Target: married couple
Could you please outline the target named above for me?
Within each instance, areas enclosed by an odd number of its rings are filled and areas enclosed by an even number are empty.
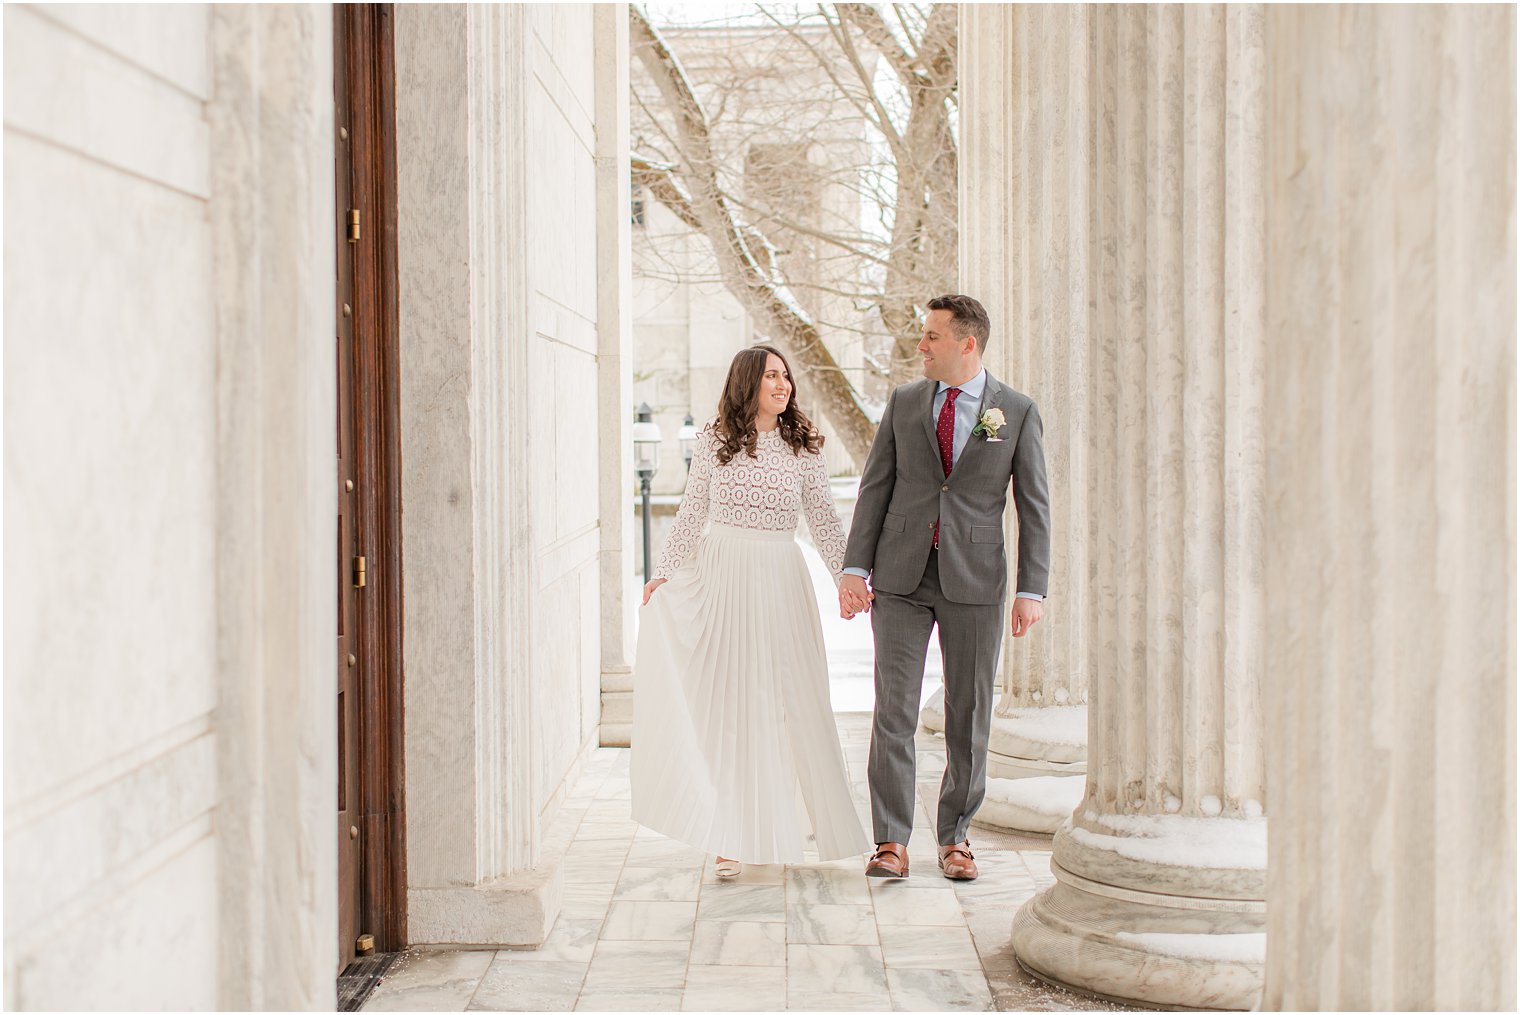
[[[978,875],[967,832],[985,791],[987,745],[1008,582],[1002,515],[1011,490],[1019,519],[1018,580],[1008,622],[1018,638],[1040,619],[1048,572],[1050,527],[1041,420],[1032,400],[998,382],[981,366],[991,326],[983,306],[967,295],[931,299],[919,347],[925,378],[892,391],[864,470],[848,540],[832,502],[820,435],[796,404],[789,366],[777,349],[759,345],[738,353],[730,367],[716,419],[701,434],[678,517],[644,593],[635,667],[631,769],[633,818],[642,825],[715,855],[718,877],[736,877],[744,864],[801,863],[810,830],[822,862],[870,852],[866,875],[906,878],[915,798],[915,739],[928,638],[938,624],[945,681],[946,762],[936,817],[939,867],[947,879],[972,880]],[[875,706],[868,768],[873,834],[867,841],[850,793],[830,703],[825,645],[807,567],[793,537],[799,513],[805,514],[814,542],[837,582],[841,617],[870,614],[875,644]]]

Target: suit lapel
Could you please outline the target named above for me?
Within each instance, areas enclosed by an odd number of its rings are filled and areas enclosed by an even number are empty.
[[[987,410],[994,407],[1003,408],[1001,397],[1004,387],[988,372],[981,402],[977,414],[978,421]],[[986,442],[986,437],[972,433],[968,439],[960,454],[953,464],[951,475],[962,469],[968,459],[977,455],[981,446]]]
[[[940,455],[933,410],[934,397],[939,383],[926,379],[922,384],[923,394],[914,400],[916,410],[921,420],[927,441],[927,446],[935,467],[943,477],[945,475]]]

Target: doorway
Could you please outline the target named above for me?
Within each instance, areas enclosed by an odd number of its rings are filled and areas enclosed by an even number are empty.
[[[338,761],[339,973],[358,956],[399,950],[406,945],[405,840],[401,615],[400,458],[397,309],[393,11],[391,5],[334,5],[334,47],[336,260],[337,492],[338,639],[336,667]]]

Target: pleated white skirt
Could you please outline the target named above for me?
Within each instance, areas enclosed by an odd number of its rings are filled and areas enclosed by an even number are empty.
[[[754,864],[802,862],[811,829],[820,861],[857,855],[871,848],[851,798],[829,697],[827,663],[816,601],[805,561],[792,533],[746,529],[714,524],[686,563],[642,606],[634,675],[634,715],[631,756],[632,817],[646,827],[714,854]]]

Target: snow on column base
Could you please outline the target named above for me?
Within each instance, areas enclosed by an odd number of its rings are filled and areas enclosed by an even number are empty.
[[[1030,974],[1058,986],[1116,1001],[1172,1009],[1252,1010],[1259,1003],[1263,982],[1265,950],[1264,913],[1250,920],[1241,914],[1167,908],[1104,898],[1058,883],[1024,905],[1015,918],[1011,941],[1019,964]]]
[[[942,685],[922,707],[920,715],[921,725],[932,733],[943,734],[945,726],[944,707],[944,689]],[[997,706],[997,699],[994,699],[994,710]]]
[[[1057,882],[1023,906],[1013,921],[1012,946],[1020,964],[1033,975],[1067,988],[1107,998],[1161,1007],[1250,1010],[1258,1004],[1264,977],[1265,921],[1264,820],[1138,816],[1100,820],[1084,814],[1080,825],[1065,824],[1056,832],[1051,866]]]
[[[974,824],[990,827],[1042,834],[1054,834],[1081,803],[1085,784],[1084,778],[1067,776],[1035,776],[1023,778],[988,778],[984,802],[973,818]]]
[[[998,714],[995,699],[989,740],[988,773],[993,778],[1016,779],[1032,777],[1084,775],[1086,770],[1087,709],[1085,705],[1057,705],[1012,710],[1008,715]],[[943,702],[944,692],[942,687],[923,705],[919,721],[929,731],[942,734],[945,726]]]

